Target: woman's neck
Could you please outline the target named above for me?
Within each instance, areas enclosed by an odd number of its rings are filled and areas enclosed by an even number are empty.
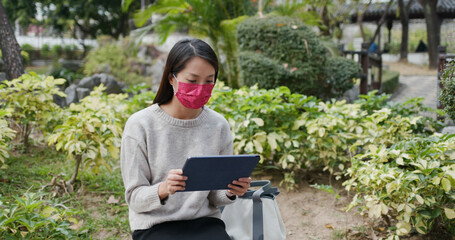
[[[163,104],[160,105],[161,109],[169,115],[175,118],[180,119],[186,120],[189,119],[194,119],[198,117],[202,111],[203,110],[202,108],[196,109],[190,109],[183,106],[175,96],[171,99],[171,101],[170,102]]]

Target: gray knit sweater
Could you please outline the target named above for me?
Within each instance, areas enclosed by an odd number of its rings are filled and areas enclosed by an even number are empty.
[[[165,180],[170,169],[182,169],[186,159],[191,156],[216,155],[229,155],[233,153],[233,140],[228,123],[223,116],[205,106],[197,118],[188,120],[176,119],[164,112],[156,103],[155,104],[132,115],[126,123],[122,139],[121,150],[121,167],[125,190],[125,196],[129,209],[129,222],[132,230],[147,229],[155,225],[166,221],[194,219],[201,217],[220,217],[220,212],[216,207],[234,202],[226,196],[225,190],[215,191],[178,192],[171,196],[163,203],[159,200],[158,191],[158,185]]]

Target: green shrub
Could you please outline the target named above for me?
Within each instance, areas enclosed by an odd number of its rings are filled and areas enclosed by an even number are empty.
[[[285,17],[267,17],[265,18],[253,18],[247,19],[239,24],[237,30],[237,37],[240,51],[239,60],[241,77],[244,84],[250,86],[257,84],[261,88],[272,89],[281,86],[286,86],[293,92],[314,96],[324,99],[328,99],[339,96],[352,87],[352,78],[357,77],[361,70],[356,62],[340,58],[333,59],[329,58],[327,49],[314,32],[307,26],[296,19]]]
[[[237,32],[237,36],[240,52],[245,52],[240,60],[241,72],[242,79],[248,79],[248,82],[254,83],[258,83],[269,80],[263,77],[262,71],[270,67],[270,63],[275,62],[281,66],[275,67],[283,71],[276,72],[268,77],[273,80],[281,79],[283,74],[285,74],[283,82],[270,84],[276,87],[281,85],[288,86],[292,91],[314,95],[318,95],[320,83],[319,79],[323,73],[321,66],[325,64],[327,52],[325,47],[319,42],[317,36],[310,28],[303,24],[298,20],[286,17],[269,17],[265,18],[250,18],[245,20],[238,25]],[[264,66],[259,65],[254,67],[260,71],[251,71],[251,61],[248,61],[249,56],[256,59],[269,59]],[[293,82],[289,82],[289,78],[285,75],[291,75]]]
[[[11,116],[12,108],[7,108],[9,109],[0,109],[0,169],[6,168],[5,160],[9,157],[8,148],[8,146],[10,142],[15,136],[16,131],[15,131],[10,128],[9,127],[9,122],[4,118]]]
[[[443,84],[444,88],[442,90],[440,97],[440,101],[444,107],[444,109],[447,114],[451,119],[455,121],[455,61],[450,62],[452,63],[447,64],[443,73],[442,72],[441,80]]]
[[[261,165],[264,169],[279,169],[285,176],[285,180],[291,188],[296,180],[296,174],[302,169],[315,169],[324,168],[333,174],[339,176],[347,170],[350,165],[351,156],[361,152],[371,144],[381,144],[385,146],[389,146],[398,141],[417,135],[423,135],[437,123],[425,119],[418,114],[422,109],[421,100],[413,100],[405,104],[393,104],[389,105],[386,101],[388,96],[376,96],[374,92],[362,97],[359,101],[353,104],[347,104],[343,101],[324,102],[314,97],[309,97],[299,94],[292,94],[288,88],[282,87],[269,90],[243,87],[236,91],[218,84],[209,103],[212,108],[224,115],[230,124],[234,138],[234,154],[253,153],[260,154],[262,158]]]
[[[436,135],[427,138],[415,137],[396,143],[389,147],[378,144],[369,146],[364,153],[353,157],[352,166],[348,171],[349,179],[344,184],[347,190],[355,190],[356,194],[348,209],[360,205],[360,210],[371,218],[385,217],[390,216],[394,221],[395,228],[389,228],[389,234],[394,240],[396,236],[407,235],[413,229],[422,234],[428,234],[433,227],[441,225],[451,234],[455,234],[455,135],[446,136]]]
[[[326,64],[324,69],[325,77],[325,85],[324,89],[330,92],[324,92],[322,96],[329,97],[338,97],[342,96],[344,92],[350,89],[354,86],[354,79],[359,77],[362,70],[359,64],[353,60],[347,59],[343,57],[331,57],[327,59]]]
[[[70,209],[59,202],[47,200],[41,200],[43,194],[33,193],[26,193],[21,197],[14,197],[14,201],[10,203],[0,195],[0,237],[3,239],[78,239],[78,231],[83,229],[74,230],[79,221],[73,216],[76,212]]]
[[[381,82],[382,87],[382,91],[383,93],[392,94],[394,93],[399,84],[399,72],[388,70],[383,69],[382,72],[382,84]]]
[[[127,107],[122,101],[128,96],[125,94],[114,94],[106,95],[103,91],[107,88],[101,85],[93,90],[90,95],[81,100],[77,105],[73,103],[61,113],[62,124],[57,126],[48,138],[49,145],[55,145],[56,150],[61,150],[65,152],[69,159],[76,161],[76,166],[73,172],[73,176],[67,182],[67,186],[72,192],[72,185],[75,181],[78,175],[79,168],[85,169],[91,168],[93,172],[98,173],[100,167],[103,166],[110,170],[110,165],[109,158],[118,158],[121,138],[122,128],[128,116],[125,114]]]
[[[43,44],[41,47],[40,54],[41,52],[41,57],[45,59],[46,59],[50,58],[51,54],[51,50],[50,45],[46,44]]]
[[[53,44],[52,49],[51,51],[54,58],[60,58],[62,56],[63,50],[62,46],[57,44],[58,45],[54,45]]]
[[[132,115],[132,114],[149,106],[153,104],[153,99],[155,98],[156,94],[155,92],[149,90],[147,85],[145,83],[141,83],[141,84],[134,85],[129,87],[126,91],[128,93],[134,95],[125,101],[128,107],[126,112],[128,115]]]
[[[33,129],[37,127],[43,130],[48,120],[59,108],[53,101],[53,97],[55,94],[63,97],[66,95],[55,86],[65,83],[65,79],[55,79],[52,77],[47,77],[31,72],[29,74],[25,74],[18,78],[10,81],[4,80],[0,86],[0,99],[5,100],[0,103],[0,108],[13,108],[14,110],[11,116],[12,121],[20,130],[21,139],[26,151],[29,146],[29,137]]]
[[[28,52],[29,54],[36,49],[30,44],[22,44],[21,46],[21,50],[24,51]]]
[[[122,43],[118,43],[114,41],[108,41],[104,40],[100,45],[100,47],[89,52],[85,59],[84,68],[84,74],[91,75],[98,73],[107,73],[113,76],[118,80],[122,81],[129,85],[134,85],[143,82],[151,85],[151,77],[143,77],[142,74],[141,69],[135,68],[132,65],[141,61],[135,57],[137,50],[135,46],[128,40]]]

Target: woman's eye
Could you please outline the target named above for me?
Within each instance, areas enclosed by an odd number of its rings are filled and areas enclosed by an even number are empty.
[[[189,81],[191,83],[196,83],[197,80],[186,80]]]
[[[207,80],[206,82],[210,84],[215,82],[212,80]]]

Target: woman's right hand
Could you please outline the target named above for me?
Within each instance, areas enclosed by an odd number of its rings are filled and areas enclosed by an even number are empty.
[[[187,177],[182,175],[183,173],[182,169],[173,169],[168,172],[168,174],[167,179],[163,182],[160,185],[158,190],[160,199],[162,200],[171,195],[180,190],[185,190],[186,183]]]

